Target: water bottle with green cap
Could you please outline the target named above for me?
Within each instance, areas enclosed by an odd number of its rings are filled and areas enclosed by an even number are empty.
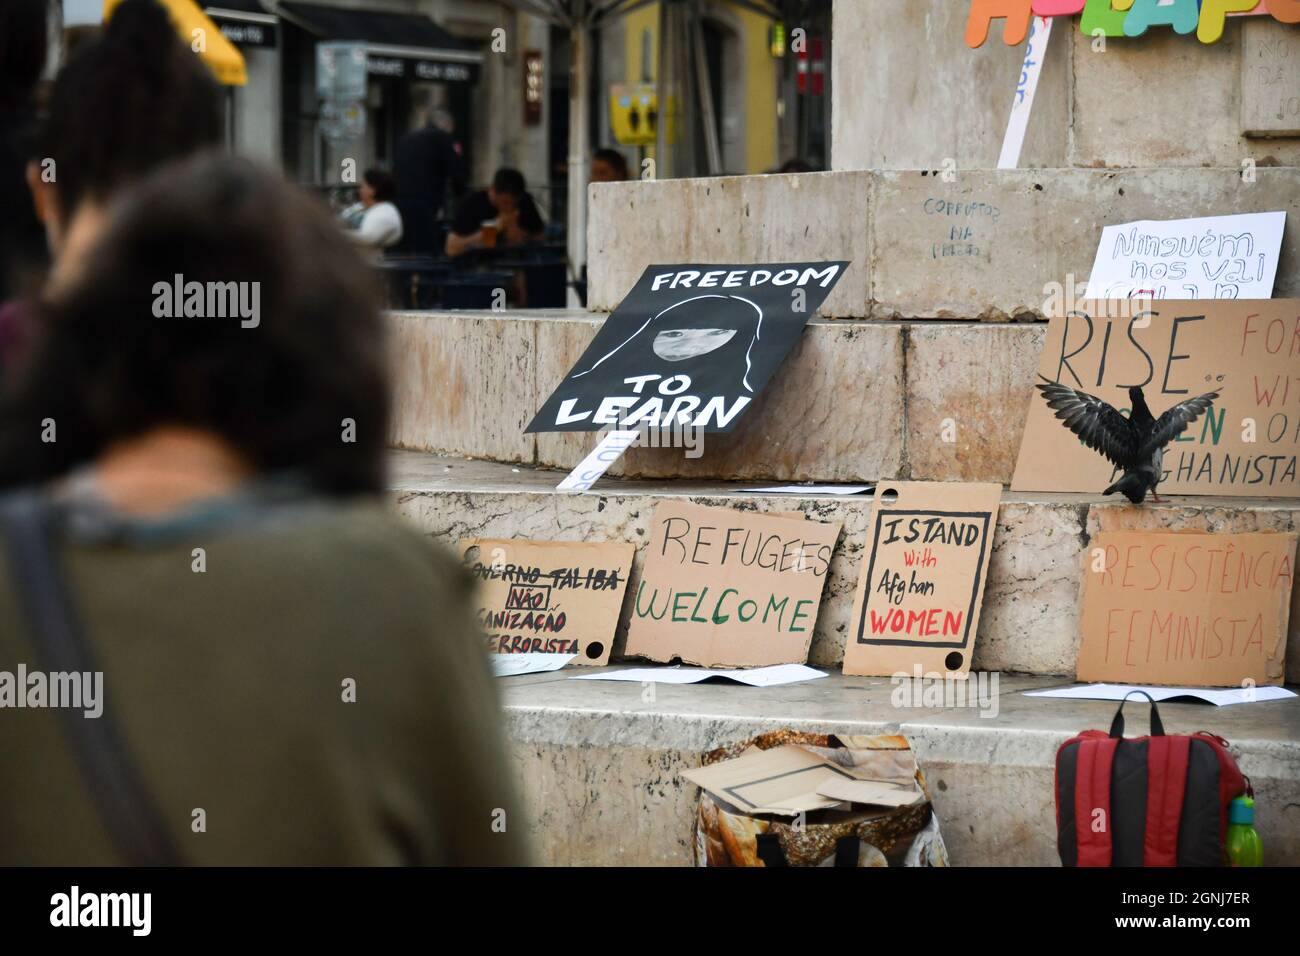
[[[1254,825],[1254,808],[1253,791],[1248,789],[1247,793],[1233,799],[1229,805],[1226,844],[1227,855],[1230,865],[1234,867],[1259,867],[1263,865],[1263,856],[1262,843]]]

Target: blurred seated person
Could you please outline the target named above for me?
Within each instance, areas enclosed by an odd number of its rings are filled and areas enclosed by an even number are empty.
[[[592,161],[590,177],[591,182],[621,182],[629,179],[629,172],[626,160],[622,153],[610,148],[603,148],[595,151]]]
[[[360,244],[378,252],[393,247],[401,241],[403,233],[402,218],[395,204],[396,186],[394,178],[383,169],[371,168],[365,171],[358,191],[360,200],[343,211],[341,216],[349,230],[348,235]]]
[[[545,226],[535,201],[527,191],[522,173],[509,167],[497,170],[490,188],[470,194],[458,206],[445,245],[446,256],[454,258],[475,250],[507,246],[517,246],[539,241],[543,237]]]
[[[597,183],[626,181],[630,178],[627,162],[623,154],[612,148],[602,148],[594,151],[590,171],[590,182]],[[587,275],[587,263],[582,264],[580,276],[574,284],[575,290],[582,305],[586,305]]]
[[[808,173],[817,171],[815,167],[806,161],[798,157],[794,157],[786,161],[777,171],[779,174],[797,174]]]

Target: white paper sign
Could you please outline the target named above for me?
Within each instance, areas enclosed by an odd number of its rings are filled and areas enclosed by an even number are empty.
[[[1085,297],[1101,299],[1271,299],[1287,215],[1284,211],[1162,221],[1143,220],[1104,227]]]
[[[997,167],[999,169],[1013,169],[1017,168],[1037,87],[1052,29],[1053,19],[1037,16],[1032,18],[1029,37],[1026,44],[1026,52],[1016,90],[1012,108]]]
[[[508,654],[490,654],[488,658],[494,677],[518,676],[523,674],[547,672],[559,670],[577,656],[573,654],[524,652]]]
[[[755,668],[730,670],[692,667],[659,667],[635,668],[611,672],[595,672],[575,675],[569,679],[632,681],[630,682],[683,684],[700,682],[710,678],[723,678],[756,687],[768,687],[826,677],[826,673],[800,664],[787,664]]]
[[[749,489],[754,493],[779,494],[825,495],[854,495],[874,490],[874,485],[797,485],[772,486]]]
[[[587,491],[626,450],[637,442],[641,432],[631,430],[627,431],[615,430],[605,432],[597,446],[557,487],[559,491],[577,493]]]
[[[1298,696],[1293,692],[1277,686],[1219,689],[1142,686],[1097,683],[1045,690],[1025,692],[1025,696],[1031,696],[1064,699],[1083,699],[1121,701],[1131,692],[1138,691],[1149,694],[1157,702],[1190,697],[1219,706],[1260,701],[1278,700]],[[1136,703],[1146,702],[1139,694],[1131,699]]]

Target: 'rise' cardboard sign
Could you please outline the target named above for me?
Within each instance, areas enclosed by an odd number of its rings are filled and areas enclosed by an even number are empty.
[[[848,262],[819,262],[760,265],[673,265],[648,267],[627,297],[608,318],[583,355],[528,426],[527,432],[625,430],[654,430],[689,427],[711,432],[729,432],[764,387],[800,336],[807,321],[833,289]]]
[[[574,664],[601,665],[608,663],[635,549],[633,545],[607,541],[592,543],[496,539],[466,539],[458,542],[463,564],[478,583],[477,618],[487,638],[489,654],[536,653],[575,654]]]
[[[806,662],[830,559],[841,525],[667,500],[657,506],[641,578],[634,594],[626,652],[662,662],[679,656],[683,662],[718,667],[744,667]]]
[[[969,671],[1002,489],[998,484],[927,482],[889,482],[878,485],[843,663],[844,674],[890,676],[899,673],[966,677]]]
[[[1294,575],[1297,535],[1286,533],[1220,533],[1103,532],[1094,537],[1083,557],[1084,582],[1077,675],[1081,681],[1198,686],[1282,685]]]
[[[1244,496],[1300,496],[1297,457],[1300,453],[1300,299],[1171,301],[1087,300],[1051,319],[1039,365],[1040,377],[1095,396],[1127,416],[1129,386],[1139,385],[1155,418],[1179,402],[1211,391],[1220,393],[1210,409],[1164,449],[1159,493]],[[1012,485],[1012,490],[1099,493],[1119,477],[1109,461],[1087,447],[1057,419],[1038,390],[1033,390]]]

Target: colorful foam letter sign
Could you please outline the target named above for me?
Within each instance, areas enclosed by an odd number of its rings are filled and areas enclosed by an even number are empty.
[[[1020,45],[1026,38],[1031,17],[1060,17],[1081,14],[1080,31],[1087,36],[1137,37],[1144,35],[1151,26],[1170,26],[1178,34],[1196,33],[1199,40],[1206,44],[1217,42],[1223,35],[1226,16],[1272,16],[1275,21],[1286,24],[1300,24],[1300,0],[972,0],[965,36],[968,47],[980,47],[987,39],[992,20],[1005,19],[1003,38],[1006,45]]]
[[[1199,24],[1197,28],[1198,39],[1203,43],[1215,43],[1221,38],[1228,13],[1245,13],[1254,9],[1260,0],[1202,0]]]
[[[1300,0],[1267,0],[1268,10],[1275,20],[1288,24],[1300,23]]]
[[[1084,8],[1086,0],[1033,0],[1032,7],[1033,14],[1041,17],[1070,16],[1081,12]]]
[[[1017,46],[1026,39],[1032,17],[1031,0],[973,0],[968,19],[964,41],[971,48],[981,47],[987,39],[992,20],[1004,18],[1003,39],[1007,45]]]
[[[1106,36],[1124,36],[1124,25],[1128,10],[1132,7],[1134,0],[1087,0],[1080,23],[1081,32],[1088,36],[1095,36],[1099,31]]]
[[[1136,0],[1126,18],[1124,24],[1125,35],[1135,37],[1143,35],[1150,26],[1169,25],[1179,34],[1188,34],[1196,31],[1200,12],[1196,0],[1175,0],[1167,5],[1161,5],[1160,0]]]

